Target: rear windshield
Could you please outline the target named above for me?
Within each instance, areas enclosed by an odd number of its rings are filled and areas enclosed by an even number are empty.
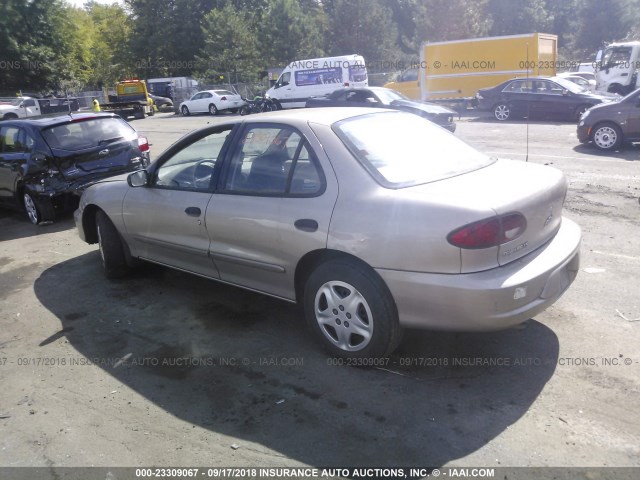
[[[480,153],[442,128],[425,119],[413,114],[401,112],[390,112],[364,115],[337,122],[332,128],[351,152],[378,182],[387,188],[398,188],[431,182],[451,177],[475,170],[491,164],[494,160]]]
[[[43,131],[43,136],[51,148],[75,151],[101,146],[120,141],[130,141],[136,138],[136,131],[127,123],[122,119],[110,117],[102,117],[68,123],[51,127]]]
[[[219,95],[227,95],[225,96],[235,95],[235,94],[227,90],[216,90],[215,93]]]

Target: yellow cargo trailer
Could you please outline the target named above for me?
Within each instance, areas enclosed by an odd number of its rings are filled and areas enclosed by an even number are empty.
[[[418,71],[417,81],[405,72],[400,77],[409,80],[387,83],[386,87],[396,89],[416,100],[431,101],[459,101],[472,98],[479,89],[494,86],[509,79],[517,77],[544,75],[554,76],[558,65],[557,54],[557,35],[532,33],[528,34],[470,39],[444,42],[424,43],[421,49],[420,64],[412,66]]]

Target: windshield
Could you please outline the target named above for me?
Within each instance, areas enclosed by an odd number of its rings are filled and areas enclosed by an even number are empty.
[[[75,151],[103,146],[116,142],[125,140],[131,141],[137,138],[137,134],[135,130],[124,121],[118,118],[108,117],[103,117],[80,121],[72,122],[51,127],[43,131],[43,135],[50,148]]]
[[[640,100],[640,88],[639,88],[634,91],[628,94],[628,95],[624,97],[619,101],[624,102],[635,102],[636,100]]]
[[[444,179],[478,169],[493,163],[492,159],[480,153],[445,130],[418,116],[402,112],[390,112],[365,115],[341,121],[332,126],[334,131],[356,158],[379,183],[388,188],[399,188],[431,182]]]
[[[381,89],[377,90],[372,90],[379,98],[383,103],[388,104],[396,100],[409,100],[407,97],[400,93],[393,90],[387,89]]]
[[[630,59],[631,53],[631,47],[614,47],[606,50],[603,56],[602,61],[602,68],[611,68],[621,64],[628,64]]]

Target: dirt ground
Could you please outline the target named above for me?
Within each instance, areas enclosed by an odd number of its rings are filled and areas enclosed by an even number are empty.
[[[640,148],[636,146],[615,154],[602,154],[577,142],[574,125],[563,123],[499,123],[471,117],[460,120],[456,135],[488,154],[524,161],[528,161],[552,165],[566,173],[570,186],[564,213],[583,228],[581,270],[574,284],[558,303],[520,328],[496,333],[468,334],[410,331],[393,357],[370,368],[354,368],[327,357],[308,334],[299,308],[273,299],[151,265],[125,280],[107,281],[101,273],[97,248],[80,242],[69,213],[50,226],[33,227],[20,214],[0,209],[0,466],[343,466],[500,466],[640,467],[640,241]],[[224,117],[198,116],[183,118],[165,114],[132,123],[150,139],[154,157],[184,133],[210,122],[224,121]]]

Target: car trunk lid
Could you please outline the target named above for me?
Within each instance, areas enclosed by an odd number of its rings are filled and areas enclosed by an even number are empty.
[[[495,218],[508,219],[514,214],[521,214],[526,221],[526,228],[516,237],[502,244],[486,248],[461,248],[461,273],[467,273],[494,268],[514,261],[532,252],[552,239],[560,228],[562,208],[567,190],[567,182],[562,172],[554,168],[508,160],[499,160],[487,167],[444,180],[410,188],[418,194],[422,192],[432,198],[437,198],[449,206],[463,208],[473,204],[473,211],[477,212],[478,222]],[[472,224],[467,217],[460,226]],[[486,216],[487,212],[494,212],[494,216]]]

